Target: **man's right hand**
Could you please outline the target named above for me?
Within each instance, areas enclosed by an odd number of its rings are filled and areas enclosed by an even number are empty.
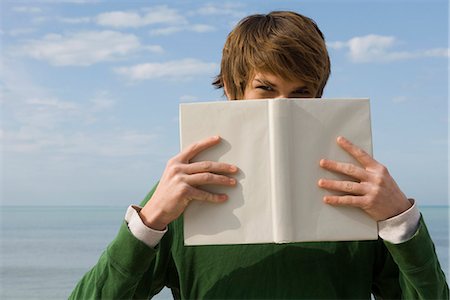
[[[236,179],[225,175],[235,174],[239,169],[235,166],[219,162],[205,161],[189,163],[199,153],[220,143],[220,137],[214,136],[205,139],[191,145],[174,157],[169,160],[167,164],[161,179],[152,197],[142,209],[140,215],[145,225],[156,230],[163,230],[171,222],[176,219],[181,215],[192,200],[207,201],[219,203],[226,201],[228,198],[226,194],[216,194],[205,191],[199,188],[201,185],[215,185],[232,186],[236,185]]]

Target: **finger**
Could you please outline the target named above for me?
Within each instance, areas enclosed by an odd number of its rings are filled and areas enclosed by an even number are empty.
[[[361,196],[355,196],[351,195],[339,196],[329,195],[324,197],[323,199],[325,203],[336,206],[348,206],[357,207],[361,208],[363,205],[363,200]]]
[[[188,162],[194,157],[201,152],[219,143],[221,139],[220,138],[219,136],[212,136],[192,144],[178,154],[175,158],[180,161],[183,162],[187,163]]]
[[[368,191],[366,186],[357,182],[347,181],[329,180],[327,179],[320,179],[318,182],[318,186],[324,188],[328,190],[338,191],[348,193],[354,195],[363,195],[367,194]]]
[[[340,135],[337,139],[337,144],[352,156],[364,167],[368,167],[372,166],[377,163],[368,153],[363,150],[352,143],[348,140],[341,136]]]
[[[361,181],[366,181],[369,177],[369,176],[366,170],[355,165],[350,163],[345,163],[333,161],[332,160],[322,159],[319,163],[321,167],[330,171],[331,171],[344,174],[352,177]]]
[[[216,203],[225,202],[228,198],[229,197],[225,194],[216,194],[204,191],[204,190],[193,188],[191,191],[191,196],[190,194],[189,200],[206,201]]]
[[[183,172],[187,174],[201,173],[205,172],[218,173],[233,173],[237,172],[238,168],[235,166],[230,164],[219,162],[205,161],[201,161],[203,162],[196,162],[184,165],[182,169]]]
[[[223,175],[219,175],[211,173],[195,173],[197,174],[187,175],[186,176],[185,182],[190,185],[192,186],[209,185],[219,185],[234,186],[236,183],[236,179],[228,177]]]

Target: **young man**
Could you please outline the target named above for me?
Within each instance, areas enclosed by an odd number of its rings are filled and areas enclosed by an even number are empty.
[[[242,299],[259,298],[281,299],[286,298],[369,299],[371,293],[380,298],[435,299],[448,299],[448,288],[425,225],[414,203],[403,194],[385,167],[342,136],[336,142],[360,163],[356,165],[324,159],[320,161],[320,166],[330,171],[350,175],[356,181],[337,181],[324,178],[319,180],[318,185],[326,189],[344,192],[344,196],[327,196],[322,200],[331,205],[357,206],[379,222],[379,241],[371,241],[276,244],[204,246],[185,247],[183,241],[182,214],[191,201],[208,201],[220,203],[228,200],[226,195],[212,194],[201,189],[203,185],[218,184],[233,188],[237,181],[233,178],[239,166],[209,161],[189,163],[197,154],[221,142],[219,137],[210,137],[192,145],[169,160],[159,183],[148,195],[140,207],[130,206],[116,239],[109,246],[93,269],[85,275],[71,295],[72,299],[105,298],[119,299],[136,298],[148,298],[156,294],[165,286],[171,288],[175,298],[203,299],[218,298]],[[230,34],[224,47],[220,73],[213,84],[223,89],[229,100],[243,99],[321,97],[330,72],[330,65],[323,35],[312,20],[293,12],[273,12],[267,15],[253,15],[242,20]]]

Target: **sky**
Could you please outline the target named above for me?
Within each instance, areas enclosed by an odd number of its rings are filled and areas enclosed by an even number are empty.
[[[2,0],[0,10],[1,65],[0,76],[1,127],[0,131],[1,205],[97,205],[125,206],[140,202],[160,177],[167,161],[179,151],[178,105],[184,102],[225,100],[221,90],[213,89],[211,82],[219,70],[222,48],[228,33],[243,16],[256,13],[267,13],[273,10],[292,10],[310,17],[316,21],[326,38],[332,65],[332,73],[323,98],[348,98],[369,97],[371,102],[374,158],[386,165],[404,193],[422,205],[448,205],[448,62],[449,56],[448,33],[448,1],[227,1],[121,1],[55,0],[13,1]]]

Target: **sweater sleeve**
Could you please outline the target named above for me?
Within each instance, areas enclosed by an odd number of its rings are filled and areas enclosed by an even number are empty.
[[[376,297],[387,298],[418,299],[449,299],[449,290],[444,273],[441,269],[435,250],[435,248],[422,217],[420,217],[419,226],[414,235],[406,241],[398,244],[395,244],[385,241],[380,244],[385,253],[378,257],[384,257],[384,261],[379,266],[378,273],[374,277],[374,292]]]
[[[159,245],[154,248],[150,247],[135,237],[130,231],[125,221],[123,221],[118,233],[114,239],[103,253],[95,266],[88,272],[84,276],[79,282],[68,299],[137,299],[148,298],[158,293],[167,283],[169,276],[171,264],[170,254],[171,234],[169,233],[164,236]],[[149,200],[155,189],[154,187],[141,204],[144,204]]]

